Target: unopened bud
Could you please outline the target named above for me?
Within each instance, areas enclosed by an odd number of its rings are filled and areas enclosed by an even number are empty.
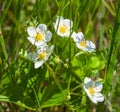
[[[57,63],[60,63],[61,60],[60,59],[57,55],[54,60],[56,64]]]
[[[68,68],[68,64],[66,63],[65,62],[64,67]]]
[[[68,94],[67,99],[68,100],[72,99],[71,98],[70,94]]]

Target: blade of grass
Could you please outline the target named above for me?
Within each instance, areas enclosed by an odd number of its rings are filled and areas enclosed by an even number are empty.
[[[16,15],[16,19],[19,20],[20,18],[20,14],[22,9],[23,3],[24,5],[24,0],[19,0],[17,4]]]
[[[0,28],[0,43],[5,57],[5,62],[8,58],[7,51],[4,39]]]
[[[112,38],[109,51],[108,54],[107,65],[106,65],[107,67],[106,68],[104,82],[104,88],[106,89],[105,92],[106,93],[105,97],[107,99],[106,97],[108,97],[108,92],[111,92],[112,90],[112,83],[113,75],[115,68],[115,61],[117,57],[117,51],[118,53],[117,47],[118,47],[116,43],[117,39],[117,33],[119,28],[120,22],[120,0],[119,2],[117,11],[116,15],[117,13],[115,20],[114,26],[112,34]],[[105,102],[101,103],[97,106],[97,110],[95,111],[99,112],[103,111],[104,107],[104,103]]]
[[[5,60],[9,59],[8,58],[7,52],[5,44],[5,41],[3,37],[1,27],[2,29],[2,24],[5,18],[9,8],[12,2],[12,0],[8,0],[10,1],[6,0],[4,3],[4,9],[1,15],[0,22],[0,43],[5,57]]]
[[[105,0],[102,0],[105,6],[111,14],[115,17],[116,14],[115,13],[108,3],[107,4]]]
[[[2,13],[0,21],[0,26],[1,26],[4,20],[10,6],[12,2],[12,0],[6,0],[4,4],[5,4],[4,7],[4,11]]]
[[[105,27],[104,29],[104,23],[105,11],[105,7],[103,1],[104,0],[102,0],[100,4],[102,4],[100,6],[101,14],[100,23],[101,21],[100,34],[100,43],[99,48],[102,49],[103,47],[104,35],[104,31]]]
[[[55,73],[50,66],[46,63],[45,64],[47,68],[48,68],[51,73],[54,80],[61,92],[63,89],[60,84],[58,80],[55,75]]]

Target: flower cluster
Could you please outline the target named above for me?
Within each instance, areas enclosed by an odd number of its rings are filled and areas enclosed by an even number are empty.
[[[95,48],[95,44],[93,42],[86,40],[88,41],[86,41],[82,32],[75,33],[77,32],[72,31],[73,23],[72,21],[68,19],[66,19],[62,18],[64,17],[58,16],[54,24],[54,28],[56,32],[59,36],[66,37],[71,37],[75,43],[77,48],[78,48],[85,52],[94,52]],[[95,82],[90,79],[91,78],[86,77],[84,80],[84,84],[83,87],[88,96],[93,103],[103,102],[102,101],[104,100],[104,96],[99,92],[101,91],[103,86],[102,85],[100,82]]]
[[[44,24],[40,24],[36,27],[28,27],[27,30],[28,34],[28,38],[27,38],[30,42],[31,44],[36,46],[36,51],[32,52],[27,54],[28,59],[34,61],[34,67],[37,68],[41,67],[49,58],[52,52],[54,47],[53,45],[49,46],[47,44],[51,39],[52,38],[52,34],[51,32],[47,30],[47,26]],[[76,45],[76,47],[85,52],[90,52],[90,53],[95,51],[95,44],[91,41],[85,40],[83,33],[81,32],[76,33],[76,32],[72,30],[73,24],[72,20],[66,19],[62,18],[64,17],[58,16],[56,20],[53,24],[56,34],[62,37],[72,38]],[[102,85],[100,82],[95,82],[90,79],[91,78],[86,77],[84,80],[84,84],[83,87],[88,96],[93,103],[103,102],[102,101],[104,100],[104,96],[99,92],[101,91],[103,86]],[[56,61],[56,62],[60,63],[60,60],[57,56]]]
[[[34,60],[34,67],[37,68],[41,67],[42,66],[44,62],[46,62],[51,54],[51,51],[52,53],[54,47],[53,45],[49,47],[48,48],[47,42],[48,42],[50,41],[52,37],[52,33],[51,32],[47,30],[47,26],[44,24],[39,24],[36,28],[34,27],[28,27],[27,29],[28,35],[29,35],[27,39],[31,42],[30,43],[36,46],[36,51],[31,53],[28,53],[28,59],[32,60],[33,62]]]
[[[54,24],[53,22],[54,28],[55,30],[58,35],[64,37],[71,37],[75,43],[77,48],[78,48],[85,52],[94,52],[96,47],[95,48],[95,44],[91,41],[85,40],[83,33],[81,32],[76,33],[75,31],[72,31],[73,23],[72,21],[68,19],[64,19],[63,17],[59,16],[58,16],[55,22]],[[101,91],[103,86],[102,85],[100,82],[95,82],[90,79],[91,78],[86,77],[84,80],[84,84],[83,87],[88,96],[93,103],[95,103],[102,102],[104,100],[104,96],[99,92]]]
[[[88,52],[94,52],[95,48],[95,44],[93,42],[86,40],[88,41],[85,41],[83,33],[81,32],[76,33],[72,31],[73,23],[72,21],[68,19],[66,19],[62,18],[64,17],[58,16],[55,22],[54,24],[53,22],[54,28],[55,30],[58,35],[64,37],[70,37],[70,34],[73,40],[76,44],[76,48],[77,47],[82,50]],[[72,32],[72,36],[71,34]]]

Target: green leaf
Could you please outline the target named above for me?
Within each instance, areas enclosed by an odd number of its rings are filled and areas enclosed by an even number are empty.
[[[104,60],[103,60],[96,56],[92,56],[90,60],[90,63],[89,64],[92,69],[100,69],[104,67],[105,65],[105,64]]]
[[[8,56],[5,43],[2,33],[0,36],[0,42],[3,52],[5,59],[6,61],[8,58]],[[1,34],[1,30],[0,28],[0,32]]]
[[[41,101],[41,107],[43,108],[53,106],[64,104],[62,103],[66,100],[67,96],[67,89],[62,90],[64,91],[59,91],[59,88],[54,84],[51,85],[47,87],[49,88],[45,88],[47,89],[43,92],[43,95]]]
[[[26,105],[22,102],[18,100],[17,102],[13,101],[10,101],[9,97],[2,95],[0,95],[0,101],[2,101],[12,103],[16,104],[23,107],[31,110],[36,110],[30,106],[30,107]]]

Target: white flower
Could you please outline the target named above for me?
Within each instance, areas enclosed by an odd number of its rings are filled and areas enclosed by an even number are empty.
[[[45,44],[43,45],[38,48],[37,47],[37,52],[28,53],[28,59],[32,60],[33,62],[34,60],[34,67],[37,68],[41,67],[48,59],[52,52],[54,47],[53,45],[49,47],[48,48],[47,44]]]
[[[98,104],[96,103],[104,101],[104,97],[103,94],[100,93],[101,89],[102,91],[103,85],[99,82],[95,82],[90,79],[91,78],[86,77],[84,80],[84,86],[83,87],[88,96],[92,102]]]
[[[82,50],[85,51],[89,52],[93,52],[95,49],[95,44],[93,42],[89,41],[85,41],[84,36],[82,32],[77,33],[77,34],[74,32],[73,32],[71,37],[73,38],[74,42],[75,42],[77,47]]]
[[[55,30],[59,36],[64,36],[62,37],[66,36],[64,37],[69,37],[71,32],[71,30],[73,26],[73,22],[72,21],[68,19],[64,19],[63,17],[59,16],[58,16],[55,22],[54,24],[53,22]]]
[[[47,26],[44,24],[40,24],[36,27],[38,28],[32,27],[28,27],[27,30],[29,37],[27,39],[33,44],[37,46],[40,46],[45,43],[50,41],[52,37],[52,33],[49,31],[47,31]]]

